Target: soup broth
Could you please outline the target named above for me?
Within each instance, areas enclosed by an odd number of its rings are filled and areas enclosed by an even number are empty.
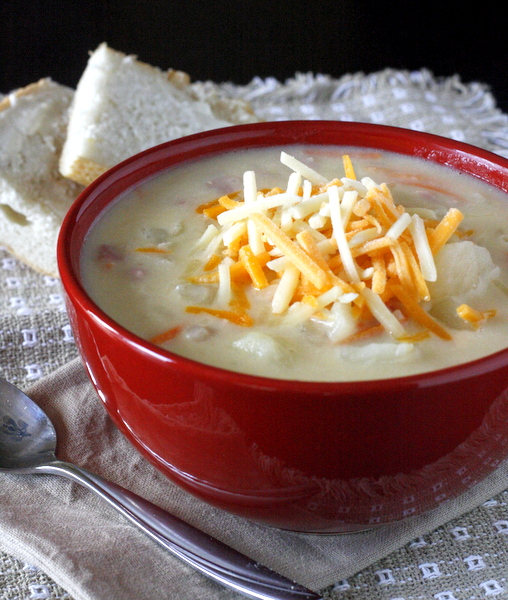
[[[267,377],[312,381],[345,381],[391,378],[440,369],[479,358],[507,347],[508,311],[506,260],[508,245],[508,200],[506,195],[468,175],[419,159],[365,148],[297,147],[240,150],[175,167],[126,192],[100,216],[86,239],[81,260],[82,280],[89,295],[110,317],[135,334],[177,354],[220,368]],[[262,200],[268,207],[277,194],[283,194],[286,204],[258,210],[280,231],[298,231],[308,257],[292,253],[298,241],[274,243],[274,234],[265,221],[240,207]],[[392,228],[366,211],[369,188],[393,198],[398,223]],[[424,265],[426,248],[419,253],[412,245],[418,238],[424,246],[446,229],[448,216],[460,212],[464,219],[443,246]],[[416,289],[424,288],[418,300],[418,314],[396,293],[408,272]],[[325,285],[311,279],[316,262],[330,276]],[[379,294],[371,291],[382,269],[388,283]],[[339,225],[327,203],[334,193],[339,207]],[[240,262],[248,271],[235,280],[233,264]],[[337,233],[347,220],[360,231]],[[286,271],[285,297],[278,288]],[[371,249],[358,256],[359,247]]]

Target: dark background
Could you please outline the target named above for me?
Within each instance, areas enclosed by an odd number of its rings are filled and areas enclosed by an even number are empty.
[[[275,0],[111,0],[82,2],[41,0],[0,0],[0,92],[4,93],[46,76],[74,88],[86,64],[88,52],[104,41],[117,50],[138,55],[140,59],[165,69],[170,67],[186,71],[196,80],[231,81],[238,84],[246,83],[256,76],[272,76],[282,81],[298,72],[321,73],[339,77],[347,73],[379,71],[387,67],[415,70],[425,67],[439,77],[458,75],[463,82],[479,81],[488,85],[502,110],[508,112],[508,61],[507,30],[503,9],[496,11],[491,3],[484,5],[459,3],[403,2],[348,0],[281,1]]]

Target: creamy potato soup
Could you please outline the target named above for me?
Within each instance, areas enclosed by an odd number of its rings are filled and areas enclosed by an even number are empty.
[[[474,178],[419,159],[365,149],[291,146],[282,148],[237,151],[186,164],[167,171],[125,193],[99,217],[86,240],[81,261],[84,286],[94,301],[113,319],[137,335],[175,353],[214,366],[260,376],[309,381],[347,381],[394,377],[434,370],[476,359],[504,348],[508,339],[507,253],[508,245],[508,197]]]

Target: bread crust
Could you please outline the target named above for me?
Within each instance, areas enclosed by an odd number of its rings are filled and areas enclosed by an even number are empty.
[[[38,93],[44,89],[50,80],[49,78],[42,78],[36,82],[31,83],[26,86],[17,89],[10,94],[7,95],[0,100],[0,111],[6,110],[12,106],[12,97],[19,98],[27,96]]]
[[[77,183],[87,186],[101,175],[107,171],[109,167],[100,164],[86,157],[81,156],[77,156],[73,162],[69,167],[68,178]]]

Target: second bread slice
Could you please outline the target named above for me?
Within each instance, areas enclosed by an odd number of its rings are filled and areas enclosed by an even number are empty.
[[[175,85],[174,71],[166,72],[110,48],[104,42],[92,53],[78,84],[71,109],[67,136],[60,162],[60,171],[65,177],[86,185],[114,165],[131,156],[152,146],[190,134],[231,125],[235,121],[216,117],[209,102],[196,99],[177,78]]]
[[[47,78],[15,91],[3,98],[0,105],[0,243],[16,256],[36,270],[53,277],[58,277],[56,254],[57,237],[64,216],[72,203],[82,189],[80,185],[61,176],[58,167],[60,152],[66,132],[68,110],[74,91]]]

